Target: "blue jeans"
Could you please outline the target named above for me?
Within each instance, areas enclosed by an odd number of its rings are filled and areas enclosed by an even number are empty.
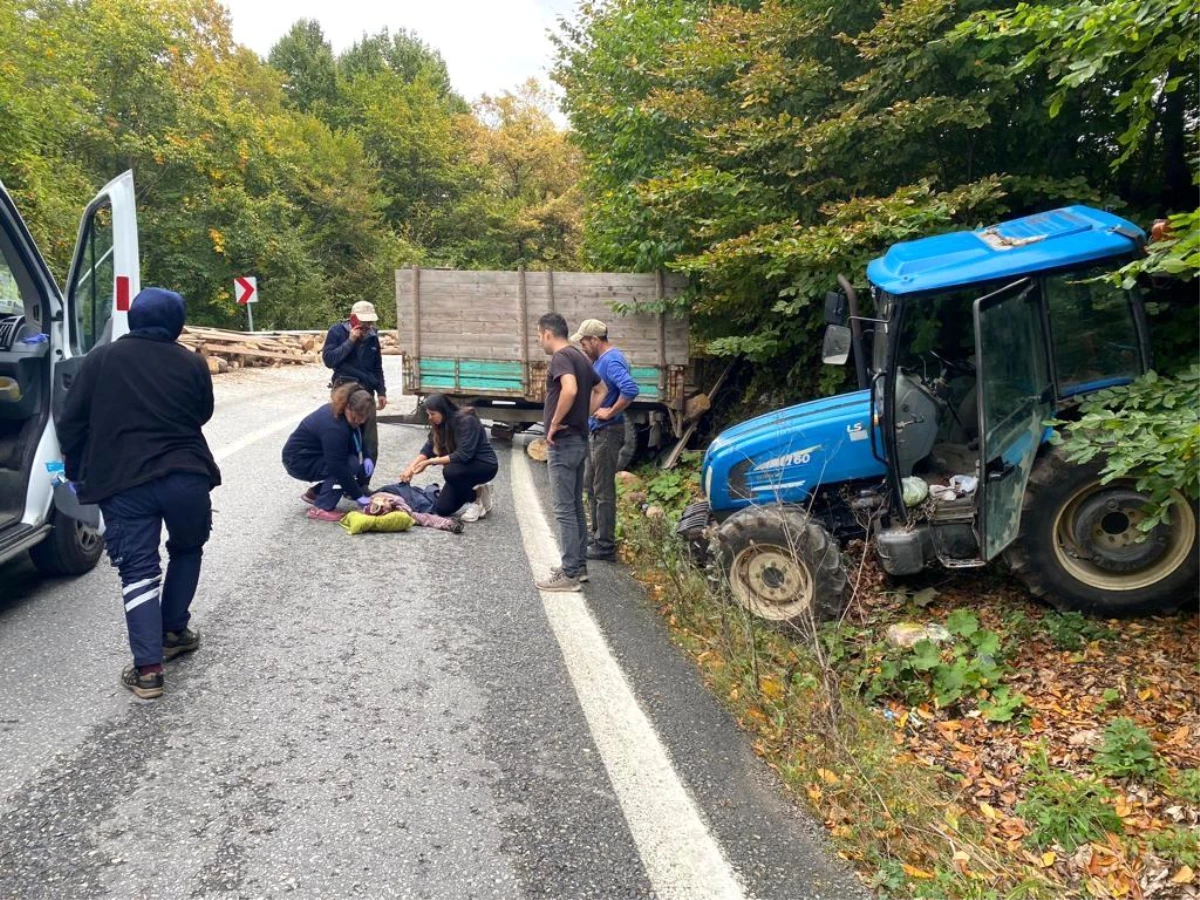
[[[587,520],[583,497],[585,468],[588,456],[588,442],[583,436],[573,435],[556,437],[556,442],[549,447],[548,463],[554,515],[559,529],[563,573],[569,577],[576,577],[586,564],[586,556],[588,533]]]
[[[100,503],[106,526],[105,536],[108,556],[120,575],[128,634],[135,665],[143,666],[163,663],[163,634],[184,631],[190,619],[190,608],[200,576],[203,548],[211,532],[210,478],[204,474],[174,473],[114,495]],[[164,523],[168,533],[167,549],[169,560],[165,581],[162,576],[159,546]]]

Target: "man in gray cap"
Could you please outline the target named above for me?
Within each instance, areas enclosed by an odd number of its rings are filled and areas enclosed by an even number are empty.
[[[591,416],[589,420],[590,446],[588,472],[585,476],[592,532],[587,555],[588,560],[615,560],[616,492],[615,477],[625,436],[625,410],[639,394],[639,388],[631,374],[629,364],[623,353],[609,342],[607,324],[595,318],[583,322],[570,340],[578,343],[591,361],[598,380],[591,397]]]
[[[366,300],[354,303],[348,321],[337,323],[328,330],[323,349],[323,360],[326,366],[333,370],[330,387],[334,388],[346,382],[356,382],[375,396],[378,411],[387,407],[386,386],[383,369],[381,348],[375,324],[379,320],[374,305]],[[373,408],[363,429],[363,449],[368,478],[378,464],[378,430],[375,410]]]

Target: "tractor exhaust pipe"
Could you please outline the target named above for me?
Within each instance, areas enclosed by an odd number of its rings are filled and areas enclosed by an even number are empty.
[[[859,388],[864,390],[870,387],[867,362],[863,340],[859,306],[854,288],[845,276],[838,274],[837,279],[847,298],[852,338],[852,345],[858,384]]]

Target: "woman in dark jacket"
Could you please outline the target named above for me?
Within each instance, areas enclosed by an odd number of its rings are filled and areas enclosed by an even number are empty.
[[[400,476],[400,482],[407,482],[430,466],[443,466],[444,486],[439,495],[435,512],[442,516],[458,516],[465,521],[474,521],[486,515],[491,509],[489,484],[498,473],[498,460],[483,425],[471,411],[459,409],[450,399],[439,393],[426,398],[424,407],[432,426],[429,439],[415,460]]]
[[[343,496],[356,500],[361,506],[369,503],[369,481],[374,469],[374,461],[364,455],[362,426],[367,420],[375,403],[374,396],[355,383],[346,383],[333,390],[331,401],[306,417],[288,439],[282,451],[283,465],[290,476],[304,481],[317,482],[301,498],[311,506],[307,516],[314,520],[338,521],[342,518],[335,508]]]

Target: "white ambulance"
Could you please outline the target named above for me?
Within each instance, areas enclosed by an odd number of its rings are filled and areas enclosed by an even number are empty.
[[[38,569],[49,575],[78,575],[93,569],[103,552],[103,525],[97,507],[80,505],[65,481],[55,421],[87,352],[128,332],[127,312],[140,287],[137,227],[132,173],[128,171],[105,186],[85,210],[65,292],[55,282],[7,191],[0,185],[0,565],[27,550]]]

